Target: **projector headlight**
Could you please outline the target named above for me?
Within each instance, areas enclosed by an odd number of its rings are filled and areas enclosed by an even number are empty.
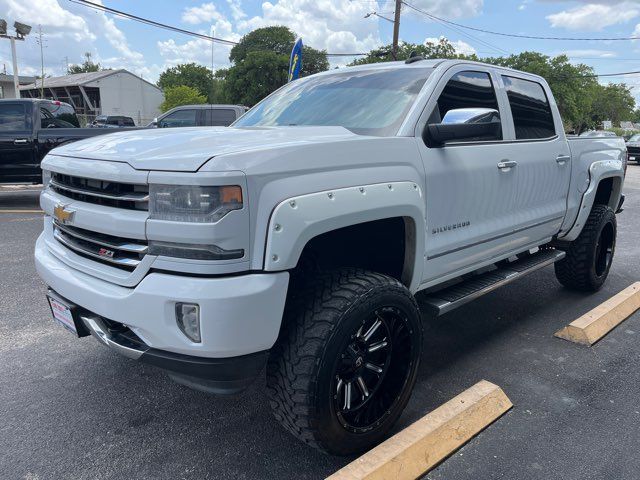
[[[151,184],[149,189],[150,203],[149,211],[151,219],[200,223],[214,223],[218,221],[231,211],[242,209],[243,205],[241,186],[231,186],[163,185]]]

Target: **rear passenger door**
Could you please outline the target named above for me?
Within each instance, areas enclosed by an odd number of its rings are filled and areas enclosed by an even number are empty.
[[[516,169],[517,183],[515,202],[517,214],[517,222],[513,227],[532,240],[546,240],[559,231],[567,208],[567,200],[571,171],[571,158],[567,142],[563,132],[563,127],[556,108],[551,105],[550,98],[542,84],[536,81],[535,77],[528,78],[512,75],[501,75],[499,81],[509,106],[508,114],[511,140],[510,145],[510,156],[517,164]]]

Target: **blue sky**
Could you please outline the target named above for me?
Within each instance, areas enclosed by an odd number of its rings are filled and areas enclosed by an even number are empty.
[[[176,1],[162,0],[101,0],[104,5],[165,23],[208,34],[213,25],[218,37],[236,40],[253,28],[277,24],[286,25],[303,37],[306,44],[338,53],[366,51],[391,41],[392,24],[375,16],[364,18],[367,13],[376,11],[386,16],[393,16],[393,2],[385,0],[271,0],[267,2],[251,0]],[[15,19],[33,25],[35,32],[41,24],[45,41],[45,70],[48,75],[58,75],[64,72],[66,62],[79,63],[87,50],[105,67],[126,68],[153,82],[165,68],[184,62],[211,63],[211,50],[209,42],[113,16],[66,0],[0,0],[0,12],[12,24]],[[410,4],[443,18],[474,27],[504,32],[548,36],[593,37],[640,36],[640,0],[406,0]],[[591,65],[600,73],[640,70],[640,41],[607,42],[599,41],[542,41],[500,37],[442,25],[408,8],[403,6],[400,39],[418,44],[445,35],[461,52],[476,52],[482,56],[536,50],[551,55],[566,53],[575,61]],[[35,74],[40,72],[40,50],[34,34],[18,45],[19,69],[22,74]],[[214,47],[215,68],[227,66],[229,48],[216,43]],[[0,40],[0,72],[4,65],[11,72],[10,42]],[[611,78],[634,86],[634,93],[640,100],[640,76]],[[340,58],[331,60],[338,67],[351,60]]]

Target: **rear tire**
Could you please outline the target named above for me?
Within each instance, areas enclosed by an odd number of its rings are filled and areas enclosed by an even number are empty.
[[[559,247],[566,251],[566,257],[555,264],[555,274],[561,284],[570,289],[581,291],[597,291],[602,287],[609,273],[615,250],[617,228],[616,217],[612,209],[606,205],[598,204],[593,206],[592,210],[580,235],[565,248]]]
[[[314,279],[292,286],[285,313],[283,329],[271,353],[267,369],[268,395],[275,417],[290,432],[304,442],[327,453],[347,455],[364,451],[381,441],[400,415],[407,403],[415,383],[422,347],[422,324],[417,304],[408,289],[397,280],[385,275],[354,269],[342,269],[334,272],[317,274]]]

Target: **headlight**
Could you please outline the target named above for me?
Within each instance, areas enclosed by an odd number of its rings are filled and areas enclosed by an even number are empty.
[[[233,210],[237,210],[243,207],[241,186],[198,186],[194,185],[184,186],[151,184],[149,189],[150,201],[149,211],[151,219],[200,223],[212,223],[216,222]]]

